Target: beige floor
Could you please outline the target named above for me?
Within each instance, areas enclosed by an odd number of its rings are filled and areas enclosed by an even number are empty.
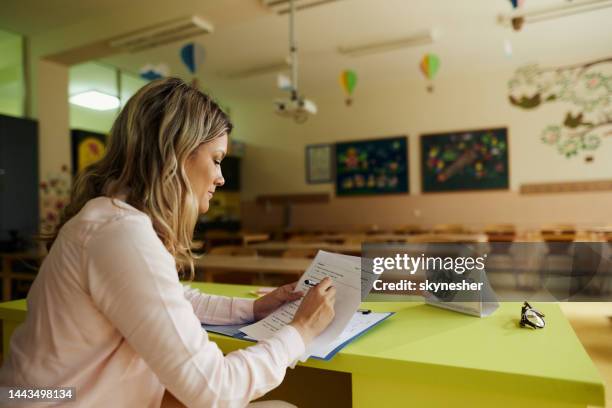
[[[572,325],[577,335],[588,353],[598,369],[606,384],[606,407],[612,408],[612,302],[606,303],[564,303],[560,304],[563,311]]]

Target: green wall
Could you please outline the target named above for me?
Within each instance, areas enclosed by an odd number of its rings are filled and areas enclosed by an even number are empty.
[[[19,35],[0,30],[0,114],[21,117],[24,115],[24,87],[23,64],[22,56],[23,54],[23,44],[22,37]]]

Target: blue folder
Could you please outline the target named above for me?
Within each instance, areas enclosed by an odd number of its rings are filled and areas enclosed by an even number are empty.
[[[362,330],[356,333],[323,357],[324,356],[319,356],[311,355],[312,358],[325,361],[329,361],[342,349],[347,345],[385,320],[395,313],[391,312],[383,313],[376,313],[372,312],[372,315],[377,315],[377,320],[372,324],[366,327]],[[255,341],[252,339],[247,337],[246,334],[241,331],[242,328],[251,324],[250,322],[245,324],[227,325],[212,325],[202,324],[203,329],[207,331],[239,339],[250,341]],[[363,312],[356,312],[357,314],[361,314]]]

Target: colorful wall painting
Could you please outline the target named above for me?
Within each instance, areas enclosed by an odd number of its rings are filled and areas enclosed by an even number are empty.
[[[505,189],[509,188],[508,137],[506,128],[477,130],[421,135],[421,142],[422,192],[428,192],[499,189]]]
[[[408,146],[406,136],[396,137],[363,141],[343,142],[336,144],[336,195],[341,196],[368,195],[402,193],[408,193],[408,167],[407,152]]]

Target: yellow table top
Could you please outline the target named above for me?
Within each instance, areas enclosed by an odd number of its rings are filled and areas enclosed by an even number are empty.
[[[394,311],[394,315],[351,343],[328,362],[310,359],[303,365],[382,378],[409,383],[436,382],[442,386],[446,383],[465,388],[487,387],[509,394],[518,392],[540,398],[554,397],[565,401],[604,406],[604,388],[603,381],[558,305],[553,303],[538,303],[537,308],[546,314],[547,327],[541,330],[521,329],[518,325],[521,303],[502,303],[494,314],[485,318],[473,317],[437,308],[418,302],[369,302],[362,305],[375,311]],[[254,287],[248,286],[192,282],[192,286],[207,293],[234,296],[248,297]],[[24,321],[26,313],[25,299],[0,304],[0,320]],[[247,346],[252,343],[211,333],[210,336],[225,353]]]

